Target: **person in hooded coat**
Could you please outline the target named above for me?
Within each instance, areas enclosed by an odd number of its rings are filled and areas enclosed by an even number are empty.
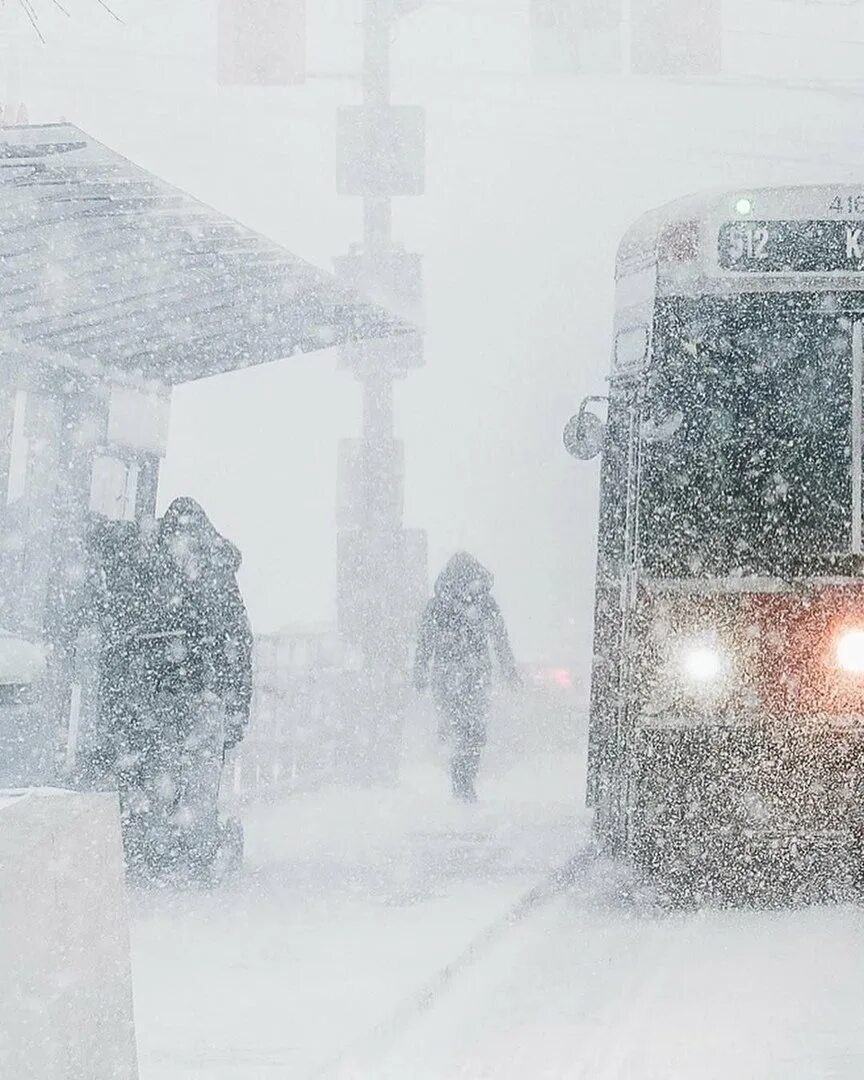
[[[443,732],[452,737],[451,775],[453,794],[467,802],[476,800],[475,784],[481,751],[486,741],[486,717],[493,670],[490,643],[494,649],[502,673],[511,684],[518,683],[517,669],[502,614],[492,594],[493,575],[467,552],[459,552],[452,557],[437,578],[433,597],[428,603],[421,621],[415,654],[414,683],[419,692],[431,685]]]
[[[134,526],[134,535],[118,535],[109,559],[103,559],[102,619],[103,645],[101,691],[104,740],[114,758],[124,815],[128,853],[134,862],[155,866],[172,865],[181,854],[203,871],[215,856],[222,838],[218,817],[218,793],[226,751],[243,739],[252,697],[252,632],[235,576],[241,562],[238,549],[218,533],[198,503],[188,497],[173,500],[148,541]]]
[[[166,568],[171,594],[168,604],[170,623],[184,631],[186,651],[183,664],[186,683],[200,692],[209,691],[217,696],[225,712],[223,749],[229,749],[241,742],[248,722],[252,693],[252,631],[236,577],[242,557],[236,546],[218,533],[196,500],[184,497],[172,501],[159,523],[157,537],[158,561]]]

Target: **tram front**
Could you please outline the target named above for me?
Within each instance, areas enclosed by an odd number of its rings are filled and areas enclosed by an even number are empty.
[[[864,194],[813,187],[762,191],[686,201],[650,215],[631,231],[619,252],[615,341],[603,450],[588,787],[599,837],[612,850],[625,851],[647,870],[693,877],[696,872],[763,867],[763,854],[800,864],[804,852],[853,853],[864,815],[864,546],[862,542],[862,388],[864,381]],[[570,449],[585,457],[599,425],[584,407],[569,429]]]

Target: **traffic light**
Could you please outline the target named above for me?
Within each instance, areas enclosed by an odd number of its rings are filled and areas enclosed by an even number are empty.
[[[290,85],[304,82],[306,74],[306,0],[219,0],[218,17],[218,81],[220,85]]]
[[[630,15],[630,64],[632,73],[642,75],[681,76],[719,75],[722,67],[722,0],[631,0]]]

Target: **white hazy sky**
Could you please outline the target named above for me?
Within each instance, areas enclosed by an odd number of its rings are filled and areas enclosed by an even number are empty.
[[[613,256],[618,239],[631,220],[653,205],[699,188],[781,182],[846,182],[861,174],[863,145],[856,97],[741,81],[732,86],[603,78],[534,80],[527,77],[527,3],[432,6],[404,20],[394,38],[395,98],[428,108],[427,195],[396,206],[397,237],[426,257],[427,364],[398,387],[398,426],[407,448],[406,523],[429,530],[432,571],[457,547],[468,547],[491,566],[519,655],[586,669],[589,651],[597,465],[576,465],[561,449],[561,429],[583,395],[602,389],[611,336]],[[25,98],[34,122],[69,119],[136,162],[325,267],[360,234],[359,205],[334,191],[334,118],[337,105],[356,100],[359,32],[350,0],[316,0],[310,23],[310,81],[291,89],[218,89],[215,79],[216,0],[114,0],[125,22],[115,23],[91,0],[69,0],[71,20],[54,12],[43,19],[46,47],[26,35],[16,49],[23,68],[8,90]],[[242,583],[258,629],[335,619],[336,440],[359,429],[359,393],[328,352],[184,387],[176,393],[161,497],[193,493],[245,553]],[[739,45],[742,68],[795,72],[795,49],[812,59],[813,45],[798,37],[792,43]]]

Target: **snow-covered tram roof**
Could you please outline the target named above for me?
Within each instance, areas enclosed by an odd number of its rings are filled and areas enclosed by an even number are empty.
[[[719,190],[688,196],[647,212],[632,225],[620,243],[616,260],[616,278],[620,285],[636,276],[653,278],[654,295],[689,295],[767,291],[864,291],[864,182],[860,185],[810,185]],[[772,259],[770,244],[783,252]],[[727,250],[734,243],[736,261]]]
[[[0,129],[0,347],[9,356],[176,384],[341,343],[407,332],[411,327],[342,286],[336,278],[140,168],[69,123]]]

